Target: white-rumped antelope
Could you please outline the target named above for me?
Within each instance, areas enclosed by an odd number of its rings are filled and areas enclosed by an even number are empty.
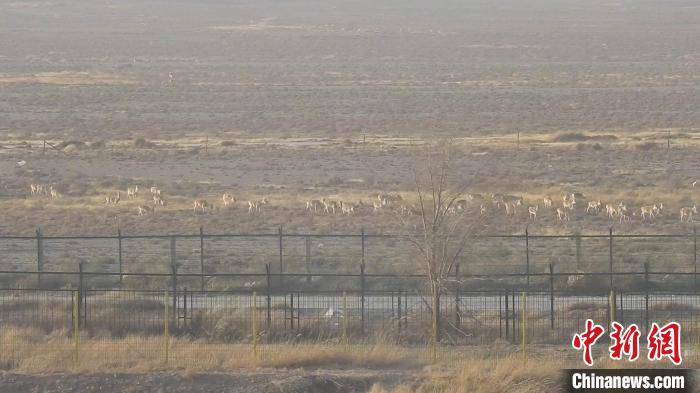
[[[136,197],[138,193],[139,190],[138,185],[134,185],[136,186],[131,186],[127,188],[127,195],[128,199],[132,199]]]
[[[545,208],[551,208],[552,206],[552,199],[548,196],[543,198],[543,204]]]
[[[228,193],[224,193],[222,197],[223,206],[226,207],[235,203],[235,198],[232,194]]]
[[[137,207],[138,216],[143,216],[150,213],[155,212],[155,209],[148,206],[142,205],[141,205]]]
[[[535,206],[529,206],[528,208],[529,218],[535,220],[536,220],[537,214],[537,213],[539,206],[537,205]]]
[[[214,207],[214,205],[206,200],[199,199],[194,201],[193,206],[193,212],[195,212],[196,213],[199,208],[202,212],[206,212],[206,210],[208,210],[213,211]]]

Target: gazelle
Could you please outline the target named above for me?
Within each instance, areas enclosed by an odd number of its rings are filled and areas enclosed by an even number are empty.
[[[695,188],[698,183],[698,180],[696,180],[691,183],[692,188]]]
[[[108,204],[118,204],[120,201],[120,191],[117,191],[117,193],[113,195],[107,195],[105,199],[107,205]]]
[[[599,199],[598,201],[589,201],[586,210],[586,214],[590,214],[592,211],[594,215],[597,215],[602,205],[602,203]]]
[[[696,213],[697,215],[697,206],[692,206],[694,207],[684,207],[680,209],[680,221],[683,223],[684,219],[688,222],[694,222],[693,218]]]
[[[314,213],[317,213],[322,207],[322,202],[318,200],[310,200],[306,202],[306,210],[309,211],[313,210]],[[250,206],[250,201],[249,203],[249,208]]]
[[[611,205],[607,204],[606,203],[605,209],[606,207],[606,216],[609,218],[613,218],[617,213],[617,209]]]
[[[148,206],[142,205],[141,205],[137,207],[138,215],[138,216],[142,216],[152,212],[155,212],[155,209]]]
[[[624,210],[620,208],[621,209],[618,209],[619,222],[621,223],[623,222],[627,222],[631,221],[631,217],[627,214],[627,210],[625,208]]]
[[[519,206],[520,205],[516,202],[504,202],[505,205],[506,215],[511,216],[515,216],[517,213],[517,206]]]
[[[539,206],[537,205],[533,206],[529,206],[528,208],[529,218],[530,218],[536,221],[537,213]]]
[[[197,213],[197,209],[201,209],[202,212],[206,212],[206,210],[214,211],[213,210],[214,208],[213,204],[205,200],[195,200],[193,204],[193,212]]]
[[[342,203],[341,208],[343,214],[345,214],[349,215],[354,213],[355,211],[355,207],[353,204],[349,203]]]
[[[384,204],[380,201],[373,201],[373,212],[375,213],[381,210],[384,206]]]
[[[248,201],[249,209],[249,213],[258,212],[262,211],[262,206],[268,204],[268,200],[264,197],[263,199],[255,201],[251,200],[252,201]]]
[[[641,215],[642,221],[648,220],[653,218],[655,215],[655,210],[657,210],[656,206],[643,206],[639,209],[641,210]]]
[[[235,203],[235,198],[232,194],[228,193],[224,193],[222,197],[222,199],[224,207],[228,207],[230,205]]]
[[[486,205],[482,204],[480,206],[480,215],[485,215],[487,211]]]
[[[551,208],[552,206],[552,199],[548,196],[547,196],[543,198],[543,204],[545,208]]]
[[[131,186],[127,188],[127,195],[128,199],[132,199],[135,198],[138,192],[138,185],[134,185],[136,186]]]
[[[60,197],[60,195],[58,191],[53,188],[53,186],[50,186],[49,189],[50,195],[52,199],[56,199]]]
[[[154,195],[159,195],[161,194],[161,190],[158,188],[154,186],[153,185],[150,189],[151,194]]]
[[[321,202],[323,205],[323,212],[326,213],[330,213],[335,214],[336,212],[336,207],[338,206],[339,208],[339,204],[334,201],[325,199],[326,198],[322,198]]]
[[[44,186],[40,184],[30,184],[30,189],[31,195],[39,195],[44,193]]]
[[[154,194],[152,197],[154,204],[155,207],[157,205],[164,206],[165,203],[163,198],[162,198],[160,194]]]
[[[569,214],[566,208],[557,208],[556,210],[557,216],[559,221],[570,221]]]

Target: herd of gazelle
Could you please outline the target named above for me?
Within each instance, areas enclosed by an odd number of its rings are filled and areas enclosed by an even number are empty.
[[[53,199],[59,198],[60,196],[59,192],[55,189],[54,189],[52,185],[36,184],[30,184],[30,192],[32,196],[49,196]]]
[[[465,212],[470,206],[479,206],[479,214],[484,216],[491,208],[504,209],[506,216],[515,216],[523,203],[523,197],[500,194],[491,194],[486,197],[479,194],[466,194],[464,198],[453,201],[449,213]],[[362,201],[355,203],[339,200],[323,198],[305,201],[305,211],[316,214],[353,214],[365,205]],[[370,211],[375,214],[388,209],[403,215],[417,214],[418,210],[415,205],[405,203],[399,194],[378,194],[372,201]],[[632,217],[637,215],[637,211],[631,211],[624,202],[603,205],[601,200],[587,202],[585,213],[589,215],[597,215],[604,211],[607,218],[619,220],[620,223],[631,221]],[[542,204],[545,209],[553,209],[559,221],[570,221],[570,211],[574,211],[582,195],[574,193],[562,194],[562,202],[560,207],[554,207],[554,200],[548,196],[542,199]],[[166,205],[160,188],[153,186],[149,189],[153,206],[141,205],[137,206],[137,215],[141,216],[155,212],[156,207]],[[661,214],[664,209],[663,202],[642,206],[638,210],[641,221],[650,221]],[[41,184],[30,184],[31,196],[49,196],[55,199],[61,196],[53,186]],[[696,205],[680,208],[680,222],[693,222],[698,213]],[[204,199],[196,199],[193,203],[193,212],[214,212],[214,203]],[[248,212],[252,214],[261,212],[264,206],[269,204],[267,198],[247,200]],[[224,193],[221,198],[224,208],[234,207],[237,200],[231,193]],[[105,204],[116,205],[121,201],[121,191],[105,196]],[[136,199],[140,191],[138,185],[127,187],[126,194],[129,200]],[[528,218],[537,221],[539,204],[527,206]],[[699,183],[695,181],[691,184],[694,188]]]

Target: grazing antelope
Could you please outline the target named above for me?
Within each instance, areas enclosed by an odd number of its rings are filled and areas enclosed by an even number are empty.
[[[235,198],[232,194],[228,193],[224,193],[222,197],[222,199],[224,207],[228,207],[230,205],[235,203]]]
[[[134,185],[136,186],[131,186],[127,188],[127,195],[128,199],[132,199],[135,198],[138,192],[138,185]]]
[[[606,203],[605,209],[606,207],[606,216],[609,218],[613,218],[617,213],[617,209],[611,205],[607,204]]]
[[[373,201],[373,213],[375,213],[377,212],[384,207],[384,204],[380,201]]]
[[[548,196],[543,199],[543,203],[545,208],[551,208],[552,206],[552,199]]]
[[[53,186],[50,186],[49,189],[50,195],[52,199],[56,199],[60,197],[60,195],[57,190],[54,189]]]
[[[594,215],[597,215],[602,205],[602,203],[599,199],[598,201],[589,201],[586,210],[586,214],[590,214],[592,211]]]
[[[354,213],[355,211],[355,205],[354,205],[350,203],[342,203],[341,206],[342,213],[345,214],[349,215]]]
[[[568,221],[570,220],[568,212],[565,208],[557,208],[556,210],[557,216],[559,221]]]
[[[264,197],[263,199],[255,201],[248,201],[249,208],[248,212],[251,213],[255,212],[259,212],[262,210],[262,206],[268,204],[268,200]]]
[[[684,207],[680,209],[680,221],[683,223],[684,219],[688,222],[694,222],[693,218],[696,213],[697,215],[697,206],[693,206],[692,208],[690,207]]]
[[[480,207],[480,215],[482,215],[486,214],[487,210],[486,206],[483,204],[481,204]]]
[[[658,203],[660,204],[654,204],[653,206],[653,210],[654,216],[659,216],[664,207],[663,203]]]
[[[152,212],[155,212],[155,209],[148,206],[142,205],[137,207],[138,215],[138,216],[142,216]]]
[[[331,200],[327,200],[324,198],[322,198],[321,202],[323,206],[323,212],[326,213],[330,213],[335,214],[336,212],[336,207],[339,207],[340,204],[336,203],[336,202]]]
[[[517,206],[519,206],[520,205],[516,202],[505,202],[506,215],[511,216],[515,216],[517,213]]]
[[[153,185],[150,189],[151,194],[154,195],[159,195],[161,194],[161,190],[158,188],[154,186]]]
[[[120,191],[117,191],[117,193],[113,195],[107,195],[105,198],[106,204],[118,204],[120,201]]]
[[[159,206],[164,206],[165,203],[163,198],[162,198],[160,194],[154,194],[152,197],[154,204],[154,206],[161,205]]]
[[[316,213],[321,209],[322,203],[321,201],[317,200],[310,200],[306,202],[306,210],[309,211],[313,210],[314,213]],[[249,201],[249,205],[250,207],[250,203]]]
[[[205,200],[195,200],[193,204],[193,212],[197,213],[197,209],[201,209],[202,212],[206,212],[206,210],[208,210],[213,211],[214,207],[215,206],[211,203]]]
[[[40,184],[30,184],[30,189],[31,195],[38,195],[43,194],[43,192],[44,186]]]
[[[619,222],[621,223],[624,222],[629,222],[631,221],[631,217],[627,214],[627,210],[625,209],[618,209]]]
[[[652,219],[655,215],[656,206],[643,206],[639,209],[641,210],[641,215],[642,221],[648,220]]]
[[[415,207],[411,205],[401,205],[399,210],[401,215],[413,215],[414,211],[415,211]]]
[[[536,206],[532,206],[528,207],[529,218],[536,220],[537,212],[539,207],[537,204]]]

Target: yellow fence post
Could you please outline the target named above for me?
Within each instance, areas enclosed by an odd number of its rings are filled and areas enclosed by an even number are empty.
[[[257,329],[257,298],[256,293],[254,290],[252,297],[251,325],[252,342],[253,348],[253,352],[257,357],[257,340],[258,336]]]
[[[346,351],[348,348],[348,344],[349,344],[348,340],[347,329],[347,303],[346,292],[343,292],[342,303],[342,339],[341,337],[342,342],[345,347]]]
[[[527,351],[527,346],[528,334],[527,329],[528,329],[527,298],[527,293],[522,291],[521,298],[521,315],[522,347],[523,358],[526,363],[528,358]]]
[[[614,290],[611,290],[609,296],[609,314],[610,326],[612,326],[612,324],[615,320],[616,316],[616,295]]]
[[[165,295],[164,304],[164,347],[163,351],[164,355],[164,362],[166,366],[169,361],[169,316],[170,312],[169,307],[169,300],[168,291],[166,290],[164,294]]]
[[[434,294],[433,299],[432,328],[431,347],[431,356],[434,361],[437,359],[438,335],[438,328],[439,298],[437,294]]]
[[[80,342],[79,313],[79,301],[80,297],[76,291],[72,291],[72,299],[73,331],[74,351],[73,355],[74,365],[77,367],[79,364],[79,346]]]

